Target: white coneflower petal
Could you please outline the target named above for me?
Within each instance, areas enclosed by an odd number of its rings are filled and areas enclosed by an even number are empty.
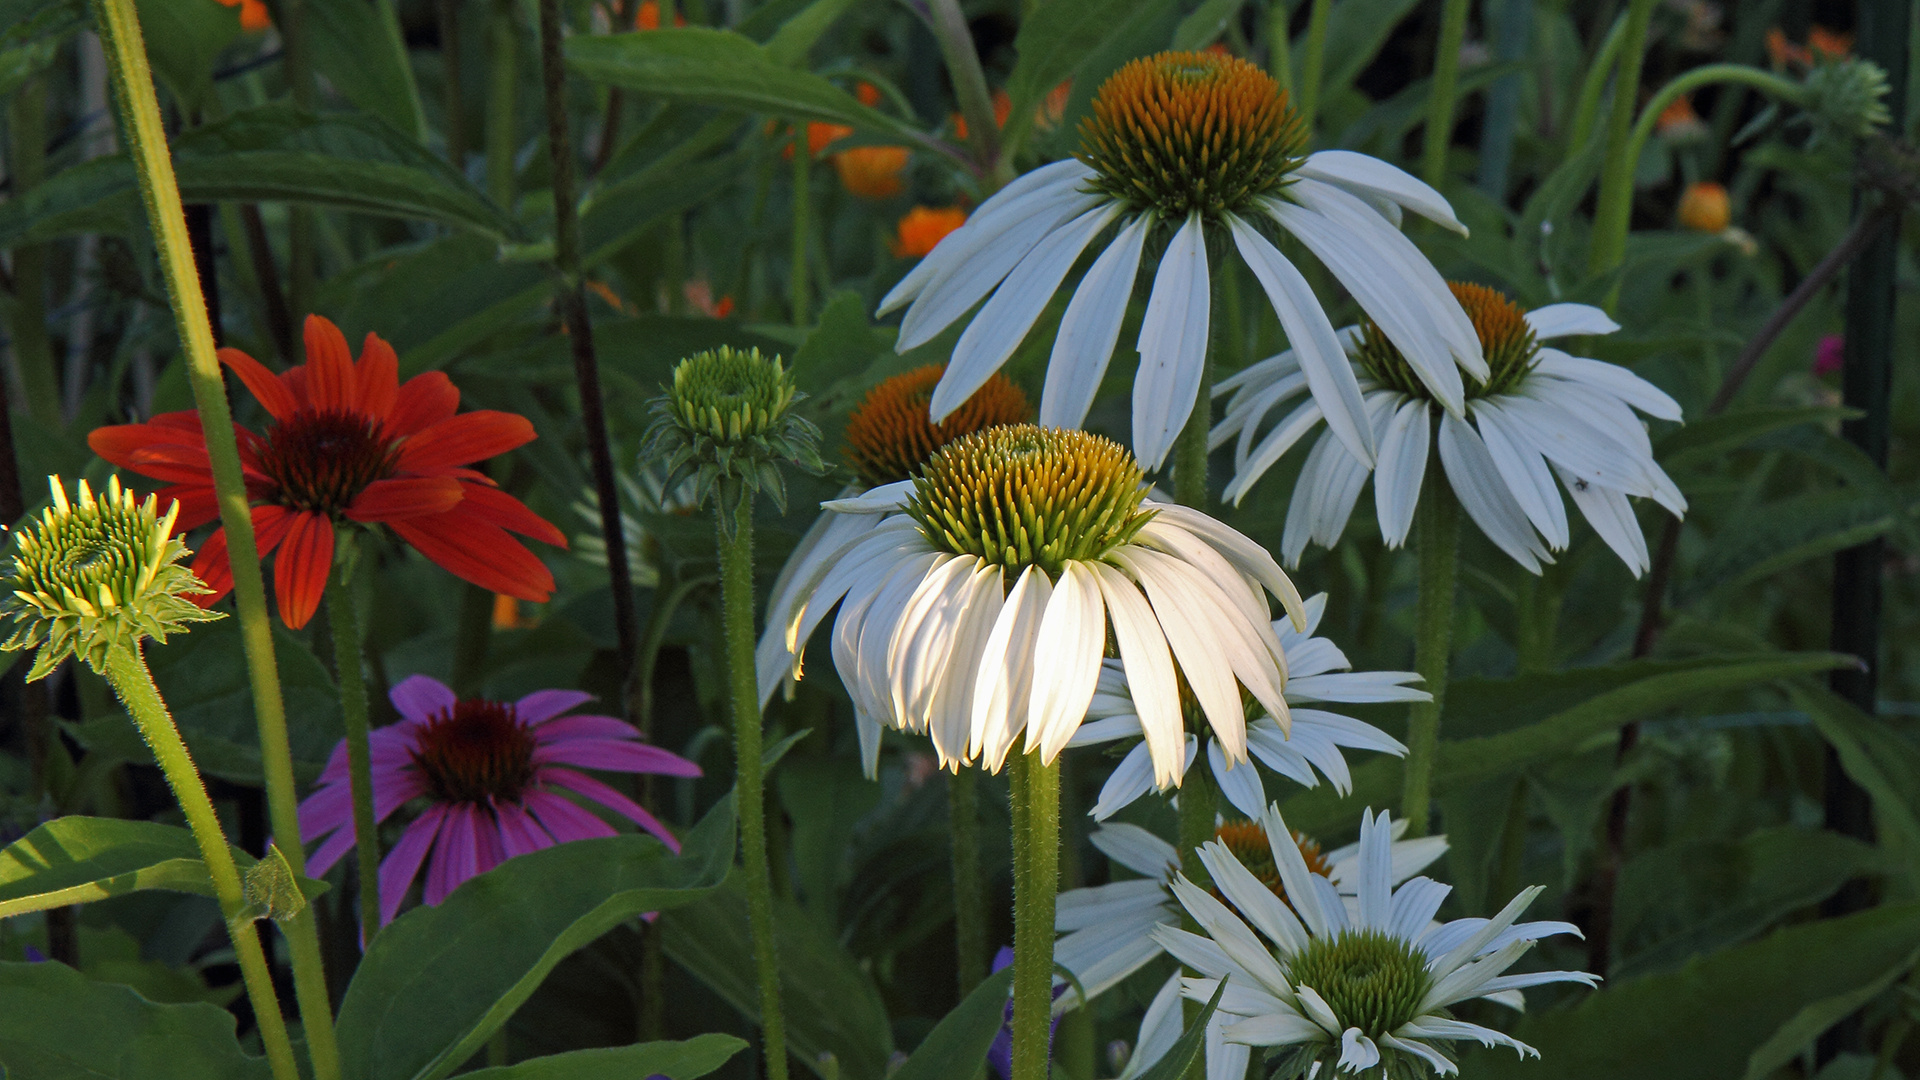
[[[1239,570],[1257,582],[1280,601],[1294,627],[1303,630],[1306,624],[1305,604],[1293,582],[1267,551],[1247,537],[1216,519],[1191,508],[1148,500],[1144,505],[1153,509],[1160,518],[1177,524],[1204,539]]]
[[[1091,567],[1112,619],[1114,634],[1125,670],[1132,705],[1136,710],[1136,724],[1146,740],[1150,761],[1156,766],[1153,779],[1157,787],[1178,783],[1184,773],[1183,730],[1177,676],[1166,638],[1150,606],[1137,587],[1117,569],[1097,563]]]
[[[1404,171],[1368,155],[1342,150],[1325,150],[1309,155],[1297,170],[1297,175],[1330,183],[1360,197],[1369,195],[1413,211],[1463,236],[1470,234],[1468,228],[1457,219],[1448,203],[1435,189]]]
[[[1079,427],[1089,412],[1116,345],[1131,297],[1147,235],[1154,219],[1143,214],[1121,229],[1117,237],[1098,257],[1078,285],[1062,319],[1049,362],[1040,405],[1039,424],[1048,427]]]
[[[1487,537],[1530,572],[1538,573],[1541,564],[1554,561],[1540,543],[1511,491],[1498,481],[1497,469],[1480,435],[1470,426],[1449,413],[1442,415],[1437,445],[1447,478],[1463,509]]]
[[[1201,217],[1197,214],[1188,217],[1169,243],[1157,272],[1137,344],[1142,359],[1133,390],[1133,446],[1143,468],[1156,469],[1161,466],[1199,397],[1204,356],[1209,343],[1210,311],[1210,278]]]
[[[1227,759],[1218,739],[1209,739],[1206,746],[1209,768],[1221,795],[1242,814],[1251,816],[1259,812],[1265,802],[1265,790],[1249,753],[1249,760],[1237,764]]]
[[[1537,308],[1525,315],[1526,320],[1540,339],[1579,335],[1605,335],[1618,331],[1621,327],[1602,310],[1594,306],[1574,303],[1558,303]]]
[[[1546,460],[1521,433],[1522,422],[1511,419],[1498,401],[1490,399],[1476,402],[1471,406],[1473,419],[1500,476],[1527,517],[1545,538],[1549,549],[1557,551],[1565,549],[1571,539],[1564,504]]]
[[[1170,1050],[1178,1042],[1183,1024],[1183,1005],[1178,978],[1167,981],[1151,1001],[1142,1022],[1141,1033],[1125,1068],[1115,1080],[1135,1080]]]
[[[1033,671],[1033,641],[1054,587],[1038,567],[1027,567],[1010,592],[981,653],[970,725],[969,752],[997,770],[1025,725]]]
[[[1244,716],[1231,662],[1221,655],[1220,636],[1206,618],[1213,613],[1197,612],[1189,588],[1205,588],[1202,583],[1180,576],[1170,568],[1176,561],[1155,551],[1139,549],[1115,552],[1115,560],[1144,589],[1174,655],[1212,729],[1240,748],[1237,758],[1244,758]]]
[[[1028,196],[990,229],[985,228],[968,242],[978,248],[972,256],[958,251],[949,266],[930,281],[905,316],[896,348],[901,352],[918,346],[932,339],[999,285],[1027,254],[1045,240],[1050,240],[1058,228],[1098,205],[1098,197],[1081,192],[1066,184],[1058,184]]]
[[[960,624],[955,630],[953,647],[945,662],[945,671],[929,717],[929,732],[944,763],[966,760],[971,751],[973,701],[977,686],[975,674],[982,653],[1004,607],[1005,593],[1000,568],[982,562],[969,583]]]
[[[877,315],[885,315],[917,297],[937,274],[978,250],[980,235],[986,230],[998,231],[1005,214],[1032,191],[1057,185],[1076,186],[1083,177],[1087,167],[1072,159],[1066,159],[1038,168],[1015,179],[975,211],[961,227],[945,238],[947,242],[919,262],[883,299],[877,311]]]
[[[1303,402],[1265,437],[1255,451],[1236,462],[1236,474],[1223,491],[1223,500],[1231,501],[1237,506],[1242,502],[1253,484],[1300,440],[1320,424],[1324,415],[1317,399],[1310,398]],[[1242,430],[1249,438],[1256,429],[1251,423]],[[1289,562],[1296,560],[1290,555]]]
[[[1037,647],[1034,654],[1035,688],[1028,707],[1027,750],[1039,750],[1043,760],[1052,760],[1063,748],[1083,718],[1096,687],[1105,640],[1106,611],[1098,582],[1089,568],[1080,562],[1065,563],[1037,632]]]
[[[1646,380],[1622,367],[1591,359],[1573,356],[1557,349],[1543,347],[1540,351],[1536,370],[1539,374],[1593,386],[1658,419],[1678,422],[1682,417],[1681,408],[1675,400]]]
[[[894,714],[903,718],[909,730],[924,730],[928,722],[932,697],[938,686],[937,677],[944,672],[952,636],[965,600],[970,596],[968,586],[980,560],[968,557],[951,557],[936,563],[933,570],[919,581],[893,626],[885,661]]]
[[[1200,858],[1217,888],[1233,906],[1254,928],[1281,945],[1297,950],[1308,945],[1308,934],[1293,911],[1275,895],[1269,886],[1250,873],[1223,843],[1208,842],[1199,849]]]
[[[1638,521],[1625,496],[1618,492],[1588,484],[1556,465],[1555,470],[1569,495],[1596,533],[1628,566],[1636,578],[1651,567],[1649,551]]]

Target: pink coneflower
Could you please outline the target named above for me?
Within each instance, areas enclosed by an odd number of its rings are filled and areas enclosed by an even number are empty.
[[[1822,336],[1817,344],[1813,373],[1817,376],[1824,376],[1836,373],[1843,369],[1844,361],[1844,336],[1836,333],[1829,333]]]
[[[702,775],[698,765],[642,741],[639,730],[611,716],[562,715],[592,699],[590,694],[568,690],[540,690],[512,702],[457,698],[449,687],[430,677],[415,674],[395,686],[389,695],[403,720],[371,733],[371,766],[376,820],[383,820],[412,799],[426,799],[430,804],[406,830],[380,866],[381,923],[390,922],[431,851],[423,899],[428,906],[438,904],[461,883],[511,857],[566,841],[616,835],[612,826],[560,793],[563,788],[626,816],[677,852],[680,844],[663,824],[627,796],[574,768],[693,777]],[[335,749],[315,791],[298,809],[303,842],[328,837],[308,860],[307,873],[317,878],[354,847],[355,837],[344,741]]]

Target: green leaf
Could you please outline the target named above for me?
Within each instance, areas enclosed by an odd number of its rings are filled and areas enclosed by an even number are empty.
[[[823,1052],[834,1055],[841,1075],[852,1077],[884,1077],[894,1047],[889,1019],[873,982],[835,938],[794,905],[775,898],[775,932],[790,1051],[826,1080],[832,1080],[819,1061]],[[749,1020],[758,1022],[758,992],[749,936],[747,906],[743,887],[736,875],[706,901],[664,912],[655,924],[667,956],[718,994]]]
[[[95,982],[61,963],[0,963],[0,1059],[10,1080],[265,1080],[271,1075],[265,1060],[245,1054],[236,1039],[234,1015],[209,1003],[155,1004],[124,985]]]
[[[570,66],[585,77],[658,97],[805,120],[842,124],[863,131],[930,145],[929,137],[906,123],[868,107],[824,78],[786,66],[764,47],[735,32],[689,27],[572,39],[565,44]]]
[[[1907,972],[1902,968],[1889,967],[1877,978],[1852,990],[1813,1002],[1805,1006],[1749,1056],[1745,1080],[1765,1080],[1779,1069],[1798,1059],[1823,1034],[1841,1020],[1857,1011],[1884,992],[1898,978]]]
[[[1326,60],[1320,99],[1325,102],[1353,82],[1378,54],[1405,14],[1415,6],[1416,0],[1375,0],[1367,3],[1338,3],[1331,6],[1328,17],[1324,56]],[[1303,33],[1293,42],[1292,71],[1305,71],[1306,37]]]
[[[339,1011],[339,1032],[346,1074],[370,1080],[436,1080],[455,1071],[499,1029],[560,961],[620,923],[644,913],[710,899],[732,861],[734,820],[724,800],[688,835],[682,855],[674,858],[653,837],[633,835],[569,842],[512,859],[462,885],[438,907],[419,906],[382,930],[361,962]]]
[[[1097,49],[1128,27],[1147,8],[1157,9],[1171,6],[1162,0],[1142,4],[1141,0],[1078,0],[1074,2],[1039,4],[1023,21],[1013,44],[1018,58],[1006,84],[1012,109],[1002,138],[1008,154],[1013,154],[1031,129],[1036,106],[1051,90],[1091,61]]]
[[[1170,49],[1187,51],[1203,49],[1219,38],[1230,21],[1237,17],[1246,0],[1205,0],[1195,10],[1181,21],[1174,34]]]
[[[671,1080],[695,1080],[716,1070],[749,1044],[734,1036],[711,1032],[683,1041],[658,1041],[620,1047],[582,1050],[544,1056],[509,1066],[479,1069],[461,1075],[468,1080],[609,1080],[616,1077],[645,1078],[664,1076]]]
[[[1489,735],[1442,739],[1436,759],[1432,788],[1436,796],[1501,777],[1576,750],[1592,740],[1610,738],[1617,727],[1654,715],[1688,700],[1772,680],[1853,665],[1853,659],[1839,654],[1810,652],[1724,655],[1681,661],[1641,661],[1617,667],[1626,671],[1597,668],[1557,674],[1576,687],[1584,683],[1605,688],[1584,697],[1576,690],[1558,697],[1543,692],[1555,684],[1555,676],[1511,679],[1513,694],[1495,695],[1490,685],[1463,684],[1487,698],[1503,697],[1512,729]],[[1343,798],[1326,786],[1296,795],[1282,807],[1290,826],[1310,832],[1326,831],[1351,822],[1354,808],[1397,806],[1402,762],[1379,757],[1353,769],[1352,793]],[[1455,692],[1458,682],[1450,687],[1446,721],[1472,723],[1478,709]],[[1578,698],[1578,704],[1563,704],[1567,696]]]
[[[1677,607],[1715,591],[1733,591],[1811,560],[1882,536],[1895,527],[1901,516],[1883,500],[1853,489],[1806,492],[1745,507],[1723,520],[1715,530],[1713,542],[1674,599]]]
[[[0,250],[81,234],[126,236],[145,227],[138,201],[137,185],[130,163],[123,154],[95,159],[63,170],[25,193],[0,204]]]
[[[1461,1075],[1482,1078],[1554,1076],[1555,1080],[1616,1080],[1623,1077],[1685,1077],[1689,1080],[1739,1080],[1746,1074],[1749,1057],[1808,1006],[1854,992],[1911,967],[1920,956],[1920,903],[1905,903],[1781,930],[1762,940],[1703,957],[1677,972],[1622,981],[1588,997],[1576,1008],[1530,1015],[1512,1029],[1515,1036],[1540,1050],[1541,1064],[1523,1063],[1506,1050],[1474,1052],[1461,1062]]]
[[[1765,405],[1736,409],[1690,422],[1665,434],[1656,445],[1656,455],[1668,470],[1683,469],[1698,463],[1716,461],[1726,452],[1761,436],[1785,429],[1811,424],[1822,425],[1858,416],[1860,410],[1839,406],[1788,406]]]
[[[792,822],[792,848],[804,905],[823,925],[839,925],[839,898],[853,875],[848,846],[857,823],[880,802],[881,785],[865,781],[859,762],[841,756],[797,759],[776,775],[775,786]]]
[[[1197,1060],[1205,1040],[1205,1029],[1223,994],[1229,980],[1223,978],[1219,983],[1213,996],[1185,1030],[1180,1038],[1157,1062],[1141,1075],[1140,1080],[1179,1080]]]
[[[85,903],[141,889],[161,889],[211,896],[213,890],[195,840],[187,829],[151,822],[69,815],[46,822],[0,851],[0,918],[71,904]]]
[[[979,1072],[994,1039],[1006,1023],[1006,1011],[1013,974],[1013,967],[1009,966],[990,975],[969,993],[967,997],[939,1022],[889,1080],[971,1080]]]
[[[1789,686],[1789,698],[1810,715],[1822,737],[1833,747],[1846,774],[1870,794],[1880,827],[1899,831],[1904,839],[1903,851],[1920,850],[1920,749],[1885,722],[1864,714],[1852,703],[1811,680],[1799,680]]]
[[[178,3],[171,0],[136,0],[137,14],[154,74],[165,84],[183,111],[196,114],[208,103],[213,92],[212,74],[216,58],[240,33],[239,8],[216,3]]]
[[[763,46],[766,56],[775,63],[793,67],[804,67],[809,51],[830,26],[860,0],[814,0],[803,9],[785,21]]]
[[[426,125],[420,99],[397,19],[397,5],[380,0],[333,0],[304,6],[302,25],[315,70],[351,103],[417,142],[425,141]]]

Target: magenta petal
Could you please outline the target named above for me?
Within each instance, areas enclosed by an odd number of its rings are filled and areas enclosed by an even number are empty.
[[[596,816],[561,796],[546,791],[529,791],[524,798],[528,809],[558,842],[619,835],[613,828]]]
[[[302,841],[309,841],[337,828],[352,830],[351,788],[346,780],[321,788],[300,805]],[[378,773],[372,777],[376,823],[383,821],[407,801],[427,793],[429,789],[426,779],[419,770],[409,768]]]
[[[458,702],[451,688],[428,676],[416,674],[402,681],[391,689],[389,697],[396,709],[408,720],[423,722],[435,713],[449,709]]]
[[[474,827],[476,859],[474,871],[476,875],[487,872],[501,863],[507,857],[496,813],[487,807],[476,807],[474,813]]]
[[[540,746],[535,749],[532,759],[535,764],[563,764],[602,770],[658,774],[686,777],[699,777],[702,771],[696,764],[660,748],[635,742],[600,739],[572,739]]]
[[[571,789],[624,815],[657,837],[677,855],[680,850],[680,843],[672,833],[650,813],[619,791],[600,781],[569,769],[549,767],[539,771],[539,776],[543,781],[552,782]]]
[[[447,816],[448,808],[444,805],[435,805],[406,828],[399,841],[383,861],[380,872],[381,913],[382,925],[392,921]]]
[[[552,846],[555,842],[552,836],[529,815],[525,808],[516,803],[497,803],[495,809],[500,825],[500,836],[506,856],[510,858]]]
[[[593,699],[593,695],[573,690],[550,689],[530,693],[515,702],[515,715],[522,723],[539,724]]]
[[[406,767],[411,764],[413,753],[417,745],[411,729],[395,725],[373,731],[369,738],[371,771],[377,776],[384,770]],[[317,782],[323,784],[348,781],[348,762],[345,743],[343,739],[335,748]]]
[[[440,831],[429,870],[424,902],[429,905],[438,905],[462,882],[473,875],[476,860],[474,808],[471,804],[461,803],[450,808],[446,824]]]
[[[611,717],[592,715],[574,715],[552,720],[534,729],[536,740],[543,743],[578,738],[596,738],[638,740],[642,737],[638,729],[623,721]]]

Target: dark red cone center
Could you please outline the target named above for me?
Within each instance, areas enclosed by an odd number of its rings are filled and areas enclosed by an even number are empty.
[[[398,454],[398,443],[385,436],[381,421],[353,410],[303,410],[268,429],[260,458],[262,467],[278,488],[274,501],[290,508],[338,517],[367,486],[392,474]]]
[[[418,729],[413,759],[425,774],[436,798],[444,802],[486,803],[490,800],[517,802],[533,777],[533,753],[537,743],[529,727],[520,723],[511,704],[480,699],[465,699],[434,715]]]

